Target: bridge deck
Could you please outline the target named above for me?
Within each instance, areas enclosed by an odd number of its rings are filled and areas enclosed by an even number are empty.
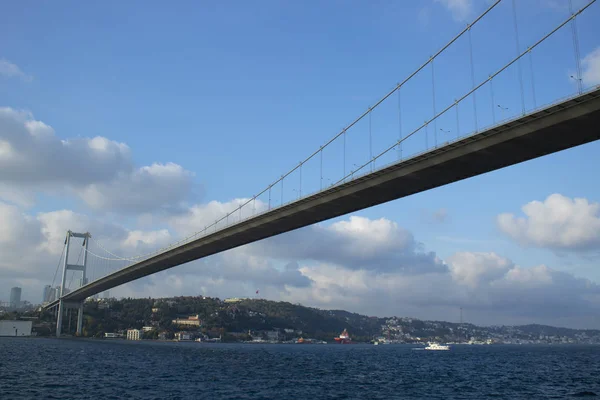
[[[262,214],[132,265],[86,285],[64,296],[64,300],[79,301],[100,292],[148,275],[207,256],[322,221],[491,171],[600,139],[600,88],[572,99],[463,139],[379,170]],[[56,301],[46,307],[56,306]]]

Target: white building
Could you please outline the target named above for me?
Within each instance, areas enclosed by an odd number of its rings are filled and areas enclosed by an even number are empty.
[[[0,336],[31,336],[32,325],[32,321],[12,320],[0,320]]]
[[[201,326],[202,321],[200,320],[199,315],[192,315],[194,316],[189,316],[187,319],[179,318],[172,320],[172,324],[176,325],[197,326]]]
[[[226,303],[235,303],[243,301],[243,300],[247,300],[249,298],[241,298],[234,297],[230,298],[227,298],[223,300]]]
[[[142,330],[134,329],[131,329],[127,330],[127,340],[141,340],[143,336],[143,332]]]
[[[191,334],[187,332],[176,332],[175,335],[175,340],[182,341],[190,341],[191,339]]]

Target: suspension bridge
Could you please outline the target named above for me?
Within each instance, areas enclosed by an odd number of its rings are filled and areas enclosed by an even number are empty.
[[[584,82],[576,21],[594,5],[593,0],[576,10],[571,8],[569,16],[525,48],[520,47],[516,2],[504,1],[512,10],[515,35],[515,53],[486,77],[476,82],[471,31],[496,10],[503,0],[498,0],[404,80],[308,157],[257,194],[239,202],[221,217],[178,242],[147,254],[131,256],[120,250],[108,250],[110,246],[88,233],[67,232],[54,280],[60,276],[60,285],[53,298],[48,298],[44,308],[55,310],[57,317],[57,336],[61,334],[63,316],[68,309],[77,309],[77,333],[82,334],[83,302],[89,297],[139,278],[230,249],[349,213],[600,139],[600,86],[594,86],[598,82]],[[532,59],[536,50],[567,29],[573,44],[566,54],[553,53],[554,57],[569,57],[573,62],[572,74],[565,70],[563,79],[572,78],[573,93],[553,97],[540,107]],[[466,41],[470,63],[470,86],[447,104],[439,105],[442,94],[436,90],[435,61],[461,41]],[[402,116],[419,111],[401,103],[401,91],[413,80],[424,74],[431,75],[431,111],[424,121],[407,130]],[[395,93],[397,98],[392,114],[386,121],[384,130],[396,132],[397,136],[378,151],[374,151],[372,121],[375,112],[391,102]],[[496,102],[494,82],[501,85],[514,84],[517,108],[512,115],[503,115],[509,109]],[[367,156],[355,158],[357,153],[347,148],[347,139],[361,135],[368,136]],[[328,157],[339,163],[336,178],[325,178],[323,165]],[[530,64],[529,89],[525,88],[525,74],[522,66],[528,58]],[[447,126],[453,117],[456,129],[455,135],[436,124]],[[76,274],[80,277],[75,288],[70,288]],[[443,132],[443,141],[438,143],[438,132]],[[279,204],[274,206],[274,197],[279,197]],[[595,37],[596,45],[600,44],[600,37]],[[495,118],[499,109],[502,118]]]

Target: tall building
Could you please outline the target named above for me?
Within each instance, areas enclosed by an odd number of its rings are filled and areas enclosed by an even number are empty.
[[[107,290],[103,292],[103,297],[104,299],[108,299],[110,296],[110,292],[111,291]]]
[[[49,285],[45,285],[43,290],[42,303],[47,303],[53,301],[52,297],[54,289]]]
[[[56,287],[56,299],[60,298],[61,292],[61,287],[60,285]],[[65,295],[68,294],[71,290],[69,288],[66,288],[62,289],[63,293],[61,294]]]
[[[22,289],[19,287],[13,287],[12,289],[11,287],[10,298],[10,308],[14,309],[20,307],[21,303],[21,295]]]

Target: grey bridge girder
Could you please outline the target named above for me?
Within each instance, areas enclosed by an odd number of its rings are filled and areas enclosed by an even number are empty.
[[[81,287],[65,295],[64,300],[79,301],[100,292],[142,277],[197,259],[292,230],[444,185],[600,139],[600,88],[520,118],[402,161],[264,213],[129,266]]]

